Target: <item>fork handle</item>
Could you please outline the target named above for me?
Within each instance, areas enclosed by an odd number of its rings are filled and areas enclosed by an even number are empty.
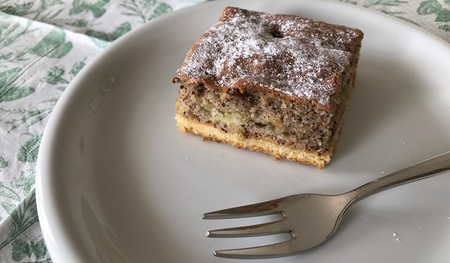
[[[445,171],[450,170],[450,151],[426,160],[411,166],[387,175],[374,180],[359,187],[345,194],[352,199],[352,204],[353,204],[367,197],[382,191],[408,183],[419,180],[434,176]]]

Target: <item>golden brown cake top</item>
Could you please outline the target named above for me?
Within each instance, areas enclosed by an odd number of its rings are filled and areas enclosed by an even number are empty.
[[[178,76],[182,79],[194,82],[205,82],[220,89],[263,90],[306,101],[328,109],[334,108],[341,86],[344,71],[349,67],[355,57],[355,52],[363,37],[361,30],[335,25],[291,15],[274,15],[232,7],[227,7],[223,12],[219,21],[200,37],[188,53],[182,66],[178,71]]]

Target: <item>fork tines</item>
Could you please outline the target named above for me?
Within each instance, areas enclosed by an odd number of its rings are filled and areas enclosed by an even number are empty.
[[[255,247],[238,249],[220,250],[213,251],[213,254],[218,257],[231,258],[247,259],[268,258],[286,256],[292,254],[291,241],[286,241],[284,242],[278,243],[270,245]]]
[[[203,214],[203,219],[223,219],[236,218],[251,217],[267,215],[281,213],[280,205],[281,199],[276,199],[274,200],[258,203],[247,205],[231,208],[216,211]]]
[[[221,210],[203,214],[203,219],[226,219],[252,217],[276,214],[284,214],[280,206],[281,199],[269,201]],[[283,223],[285,220],[284,215],[282,219],[271,222],[253,225],[220,229],[207,231],[207,237],[240,237],[257,236],[284,233],[291,233],[292,239],[293,237],[290,229],[287,229]],[[223,250],[213,251],[214,255],[219,257],[234,258],[263,258],[283,256],[290,253],[291,249],[291,245],[290,241],[289,241],[263,246],[246,248]]]

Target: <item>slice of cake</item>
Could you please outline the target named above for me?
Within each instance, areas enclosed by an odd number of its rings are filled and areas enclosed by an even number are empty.
[[[346,107],[353,87],[363,34],[360,30],[313,20],[291,15],[274,15],[231,7],[226,7],[218,22],[202,35],[189,51],[173,82],[181,84],[176,102],[176,121],[180,130],[202,136],[206,139],[230,144],[239,147],[270,154],[278,159],[283,158],[323,168],[330,160],[335,148],[341,129]]]

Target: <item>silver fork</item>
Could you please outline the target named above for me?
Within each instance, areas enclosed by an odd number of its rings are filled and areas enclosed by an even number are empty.
[[[411,182],[433,176],[450,169],[450,151],[443,154],[374,180],[346,193],[335,195],[311,194],[312,193],[293,195],[269,201],[232,208],[207,213],[203,214],[203,219],[221,219],[250,217],[277,214],[281,214],[281,220],[261,224],[239,227],[207,231],[207,237],[239,237],[256,236],[283,233],[289,233],[292,237],[287,241],[264,246],[214,251],[214,255],[220,257],[249,259],[279,257],[293,255],[307,251],[327,241],[336,231],[346,211],[353,205],[364,198],[385,190]]]

